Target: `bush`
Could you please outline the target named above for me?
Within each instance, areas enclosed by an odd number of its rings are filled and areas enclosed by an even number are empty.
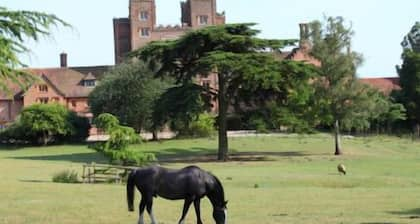
[[[14,143],[48,144],[53,142],[74,141],[81,141],[87,138],[90,127],[88,119],[79,116],[62,105],[56,104],[34,104],[24,109],[16,121],[4,131],[0,132],[0,138],[1,142]]]
[[[267,133],[269,132],[267,126],[267,125],[263,118],[254,117],[250,119],[250,125],[255,129],[257,133]]]
[[[241,117],[237,115],[232,115],[234,116],[229,116],[227,119],[227,129],[230,130],[241,130],[249,128],[250,127],[245,127],[243,121],[242,123]]]
[[[114,164],[127,166],[128,165],[139,166],[143,166],[149,164],[149,163],[157,161],[156,156],[152,153],[140,153],[133,150],[111,150],[107,149],[109,150],[104,150],[104,155],[110,158],[110,163]]]
[[[22,125],[17,121],[5,129],[0,131],[0,142],[2,143],[11,144],[9,143],[15,144],[19,144],[36,143],[38,140],[37,136],[32,134],[32,133],[26,131]]]
[[[94,122],[96,125],[96,127],[101,129],[105,131],[105,132],[109,132],[113,129],[119,126],[119,122],[118,118],[111,114],[107,113],[102,113],[104,114],[100,114],[97,118],[96,117]]]
[[[53,175],[52,181],[58,183],[79,183],[78,176],[77,172],[73,171],[65,170],[67,171],[62,171]]]
[[[109,136],[109,139],[106,144],[106,149],[113,150],[117,150],[121,151],[127,149],[130,143],[131,144],[132,144],[140,142],[140,138],[135,132],[133,128],[122,126],[117,126],[112,129],[112,130],[108,132]]]
[[[209,137],[213,135],[215,131],[215,120],[213,116],[208,113],[203,113],[198,116],[198,119],[192,122],[189,128],[189,132],[190,132],[192,137]]]
[[[140,142],[140,138],[135,132],[133,128],[119,125],[119,120],[114,116],[110,114],[100,114],[95,121],[97,126],[104,129],[107,134],[109,135],[109,139],[105,142],[101,143],[96,143],[90,146],[91,148],[104,154],[110,161],[110,163],[121,165],[131,165],[142,166],[148,163],[156,161],[155,155],[150,153],[141,153],[133,151],[128,149],[128,146],[131,144]]]
[[[89,119],[85,117],[81,117],[76,114],[77,113],[71,112],[68,118],[69,123],[74,127],[74,131],[73,134],[64,138],[65,141],[78,142],[84,141],[89,135],[89,131],[91,127]]]
[[[172,121],[171,129],[178,132],[178,135],[184,137],[210,137],[214,135],[215,131],[215,117],[208,113],[203,113],[198,115],[197,119],[192,121],[189,123],[184,122],[180,120]]]

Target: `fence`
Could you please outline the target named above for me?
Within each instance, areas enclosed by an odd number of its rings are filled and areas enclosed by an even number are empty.
[[[83,183],[98,183],[102,182],[111,183],[122,183],[122,181],[127,174],[132,170],[136,169],[137,167],[116,166],[91,163],[92,164],[84,164],[83,167],[83,172],[82,176],[83,180]]]

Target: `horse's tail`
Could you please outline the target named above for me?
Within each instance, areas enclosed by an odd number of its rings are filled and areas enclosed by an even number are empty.
[[[134,210],[134,196],[135,178],[136,170],[134,170],[129,174],[127,182],[127,198],[128,210],[131,212],[135,211]]]

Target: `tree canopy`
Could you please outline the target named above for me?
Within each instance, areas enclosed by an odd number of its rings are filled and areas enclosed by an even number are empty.
[[[401,44],[404,49],[411,50],[420,53],[420,22],[416,22],[414,26],[412,27],[410,31],[404,38]]]
[[[92,111],[95,116],[104,113],[110,113],[115,115],[123,125],[127,125],[139,131],[144,129],[150,130],[152,126],[152,113],[155,102],[165,89],[171,86],[171,82],[167,80],[157,79],[154,78],[151,70],[146,67],[142,62],[131,63],[127,62],[116,66],[115,68],[107,73],[104,78],[92,92],[89,97],[89,104]]]
[[[51,28],[54,26],[60,25],[69,26],[68,24],[54,15],[40,12],[28,11],[13,11],[3,7],[0,7],[0,91],[4,91],[9,92],[10,90],[8,86],[11,82],[19,85],[23,88],[35,79],[30,75],[18,69],[26,66],[19,58],[19,54],[31,52],[24,44],[26,40],[30,39],[38,41],[41,36],[49,36]]]
[[[267,52],[277,51],[284,46],[294,44],[297,40],[275,40],[256,38],[259,31],[251,28],[256,24],[229,24],[220,26],[212,26],[190,32],[177,40],[153,42],[131,54],[148,62],[151,67],[157,69],[157,76],[173,76],[180,85],[195,85],[194,79],[198,75],[216,74],[218,80],[216,89],[212,90],[203,88],[203,91],[214,95],[218,104],[218,117],[219,145],[218,160],[226,160],[228,156],[227,123],[228,108],[243,100],[241,92],[262,90],[267,91],[277,91],[281,89],[278,84],[282,81],[283,74],[280,68],[282,64]]]
[[[399,99],[404,105],[407,110],[408,119],[414,124],[416,128],[417,136],[420,136],[420,53],[410,50],[406,50],[403,54],[403,64],[397,68],[400,79],[400,83],[401,89],[398,94],[399,95]]]
[[[420,137],[420,22],[416,22],[409,32],[404,38],[401,44],[403,48],[403,52],[402,57],[403,62],[401,66],[397,66],[397,70],[400,80],[401,90],[396,93],[398,100],[404,105],[407,110],[408,120],[414,124],[417,136]]]
[[[362,63],[362,56],[358,53],[351,50],[352,45],[351,41],[354,34],[350,26],[346,25],[343,17],[327,17],[324,23],[316,21],[309,24],[310,31],[309,36],[312,46],[311,54],[322,63],[319,69],[320,77],[315,80],[314,85],[316,89],[316,95],[317,107],[324,123],[328,125],[334,124],[335,128],[335,154],[338,155],[342,154],[339,132],[340,130],[340,124],[344,124],[351,128],[352,125],[368,125],[368,120],[375,102],[371,100],[370,94],[371,90],[366,86],[357,81],[356,72],[357,67]]]

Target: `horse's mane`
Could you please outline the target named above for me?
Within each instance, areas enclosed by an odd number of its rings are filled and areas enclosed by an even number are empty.
[[[225,198],[224,189],[219,179],[214,175],[210,173],[209,173],[214,179],[216,186],[215,190],[214,188],[216,194],[215,193],[215,197],[217,195],[218,196],[222,198],[218,198],[221,207],[223,207],[225,204]]]

